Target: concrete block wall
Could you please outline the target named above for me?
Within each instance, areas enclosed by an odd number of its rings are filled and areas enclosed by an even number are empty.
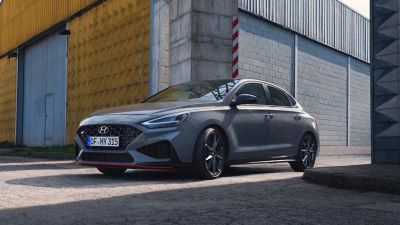
[[[370,108],[371,104],[370,89],[370,71],[368,67],[366,67],[364,63],[356,59],[351,59],[350,64],[351,64],[350,97],[350,140],[352,146],[371,146],[371,120],[369,119],[371,116],[371,112]]]
[[[243,77],[264,80],[276,84],[289,91],[291,91],[291,85],[293,81],[294,71],[294,50],[294,39],[292,33],[252,16],[241,13],[240,18],[239,45],[239,63],[240,77]]]
[[[297,98],[305,109],[318,119],[320,132],[321,144],[327,146],[370,146],[370,129],[369,98],[370,94],[369,81],[369,64],[353,58],[347,55],[302,36],[297,36],[297,44],[295,40],[297,35],[293,32],[250,14],[240,11],[239,58],[239,78],[252,78],[264,80],[279,85],[293,94],[297,93]],[[348,97],[348,82],[350,82],[350,97]],[[297,85],[295,85],[295,77],[297,77]]]
[[[347,145],[347,57],[336,51],[322,46],[316,42],[299,37],[298,54],[298,94],[297,98],[306,110],[311,114],[317,118],[320,131],[320,137],[322,145],[337,146],[342,146]]]

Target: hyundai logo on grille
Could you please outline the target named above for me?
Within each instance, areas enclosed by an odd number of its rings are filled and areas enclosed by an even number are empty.
[[[108,133],[109,132],[109,128],[106,126],[102,126],[98,128],[98,132],[99,134],[103,134],[103,135]]]

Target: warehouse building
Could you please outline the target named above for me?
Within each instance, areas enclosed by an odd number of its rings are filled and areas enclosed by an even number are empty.
[[[229,77],[261,79],[275,83],[292,92],[309,112],[318,117],[321,133],[321,144],[331,146],[370,146],[370,96],[369,53],[369,21],[338,1],[308,0],[136,0],[82,0],[78,1],[24,0],[3,0],[0,6],[0,139],[30,146],[59,145],[73,142],[74,133],[79,121],[90,112],[104,108],[140,102],[149,95],[174,84],[192,80]],[[238,36],[233,41],[232,36],[234,30],[238,30]],[[238,69],[238,74],[234,73],[233,63]],[[238,43],[237,52],[234,43]]]

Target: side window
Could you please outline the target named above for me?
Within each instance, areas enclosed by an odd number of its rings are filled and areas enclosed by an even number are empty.
[[[261,84],[252,83],[250,84],[246,84],[239,89],[236,93],[236,97],[237,96],[241,94],[248,94],[253,95],[257,97],[257,104],[267,105],[267,100],[264,88],[265,87]]]
[[[291,106],[290,102],[287,96],[283,91],[271,86],[268,86],[268,89],[270,93],[271,97],[271,105],[282,106]]]

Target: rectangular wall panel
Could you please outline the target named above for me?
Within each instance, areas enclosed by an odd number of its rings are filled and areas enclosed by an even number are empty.
[[[337,51],[330,49],[304,38],[299,38],[298,85],[298,99],[307,112],[316,117],[319,125],[321,145],[347,145],[347,57]]]
[[[24,70],[19,75],[24,77],[24,84],[18,87],[23,87],[23,92],[22,123],[22,144],[29,146],[44,146],[61,145],[65,144],[66,98],[66,43],[66,36],[54,34],[25,49],[24,60]]]
[[[132,0],[109,0],[94,8],[85,14],[73,20],[69,25],[71,32],[68,43],[68,59],[67,120],[67,143],[73,143],[76,129],[81,119],[96,110],[140,102],[148,96],[149,75],[150,15],[150,1]]]
[[[15,120],[16,98],[16,58],[9,59],[6,57],[0,59],[0,141],[6,141],[15,142]]]
[[[369,67],[365,67],[365,63],[355,59],[353,59],[349,62],[351,63],[350,100],[350,142],[351,146],[371,146],[371,108],[370,85],[370,71]]]

